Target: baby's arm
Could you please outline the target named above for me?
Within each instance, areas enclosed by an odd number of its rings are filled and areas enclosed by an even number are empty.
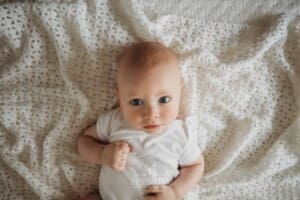
[[[103,164],[108,166],[116,170],[124,170],[125,168],[127,158],[128,154],[131,150],[131,148],[127,142],[121,141],[116,142],[109,144],[105,144],[101,142],[97,134],[96,125],[95,125],[88,128],[84,131],[83,135],[79,136],[77,146],[79,154],[85,161],[96,164]]]
[[[191,165],[185,166],[180,167],[180,173],[178,177],[169,185],[153,185],[149,186],[146,188],[146,192],[148,195],[146,196],[146,200],[150,199],[163,200],[171,200],[169,199],[176,200],[174,199],[179,200],[180,199],[196,185],[201,178],[203,174],[204,168],[204,160],[202,154],[201,154],[198,160],[197,160],[193,163]]]
[[[202,153],[199,158],[191,165],[182,167],[180,169],[180,173],[178,177],[170,184],[171,186],[174,190],[178,198],[176,199],[180,199],[188,192],[198,183],[202,176],[204,171],[204,161]]]

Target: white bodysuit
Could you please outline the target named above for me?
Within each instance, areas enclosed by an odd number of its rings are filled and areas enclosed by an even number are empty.
[[[114,170],[107,166],[102,165],[100,173],[99,184],[100,193],[103,200],[143,200],[145,187],[149,185],[164,184],[169,184],[179,173],[178,167],[191,164],[199,158],[201,152],[197,144],[196,131],[195,125],[196,122],[194,117],[188,117],[184,120],[176,120],[169,124],[164,132],[157,134],[150,134],[143,131],[130,128],[123,118],[119,108],[100,115],[97,121],[97,132],[101,141],[111,143],[117,141],[127,141],[133,148],[133,152],[129,153],[126,164],[126,169],[120,172]]]

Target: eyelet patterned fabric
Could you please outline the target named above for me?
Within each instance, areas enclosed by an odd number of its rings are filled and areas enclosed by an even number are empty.
[[[99,166],[85,162],[79,157],[76,147],[78,137],[86,127],[94,124],[99,114],[112,108],[115,103],[115,86],[116,58],[128,44],[144,40],[162,42],[180,55],[182,74],[185,84],[181,108],[187,114],[196,115],[199,120],[196,126],[199,132],[198,141],[205,158],[205,174],[196,188],[186,195],[184,199],[206,199],[210,200],[227,199],[300,199],[300,169],[299,165],[300,145],[300,15],[288,13],[277,15],[262,25],[212,21],[172,14],[156,12],[151,4],[133,0],[123,1],[96,0],[92,1],[3,1],[0,7],[0,199],[77,199],[98,189]]]

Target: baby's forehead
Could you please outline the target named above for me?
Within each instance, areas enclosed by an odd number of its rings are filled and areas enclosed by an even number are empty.
[[[127,48],[124,51],[119,58],[118,66],[119,68],[123,66],[128,67],[128,66],[137,67],[141,67],[154,66],[158,64],[165,63],[174,62],[178,62],[178,59],[176,53],[172,50],[157,42],[142,42],[135,44],[131,45]]]
[[[122,81],[122,84],[128,81],[135,82],[134,80],[142,78],[146,78],[151,74],[157,78],[163,76],[168,79],[172,76],[174,78],[180,76],[180,69],[178,60],[176,54],[170,49],[159,43],[155,42],[142,42],[144,43],[139,43],[129,46],[127,50],[121,55],[118,65],[117,72],[117,83],[119,86]]]

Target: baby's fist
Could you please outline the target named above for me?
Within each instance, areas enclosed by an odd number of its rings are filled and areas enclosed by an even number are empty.
[[[151,185],[146,187],[146,200],[177,200],[182,198],[177,197],[175,191],[171,186],[167,185]]]
[[[130,145],[126,142],[122,141],[119,141],[106,145],[104,148],[102,152],[102,164],[104,164],[110,167],[115,170],[120,171],[124,170],[125,168],[128,155],[128,153],[132,151],[132,149]]]

